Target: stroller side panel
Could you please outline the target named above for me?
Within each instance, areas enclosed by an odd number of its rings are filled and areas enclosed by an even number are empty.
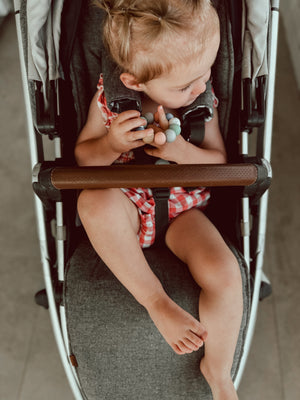
[[[262,196],[259,202],[258,215],[257,220],[253,221],[253,225],[257,224],[257,233],[255,240],[252,244],[253,249],[251,253],[252,261],[255,264],[253,290],[248,332],[243,356],[241,361],[241,365],[236,379],[237,385],[241,381],[254,333],[258,304],[260,297],[260,293],[262,285],[262,281],[266,281],[268,286],[269,283],[263,272],[263,268],[265,245],[266,230],[268,210],[268,190]],[[279,0],[271,1],[271,10],[269,32],[269,43],[270,45],[268,55],[268,83],[266,93],[266,107],[265,122],[258,132],[259,138],[257,144],[257,155],[270,162],[271,158],[272,131],[273,121],[273,114],[275,90],[276,61],[277,55],[278,28],[279,22]],[[250,242],[249,238],[244,242],[244,246],[249,247],[249,255],[248,264],[250,267]],[[249,140],[242,137],[247,132],[241,132],[241,147],[243,147],[243,143]],[[246,143],[246,151],[241,153],[247,155],[248,147]],[[249,204],[249,199],[246,199],[247,204]],[[270,177],[272,173],[270,170]]]

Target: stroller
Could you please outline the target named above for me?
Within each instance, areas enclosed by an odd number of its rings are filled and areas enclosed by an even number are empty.
[[[213,70],[214,88],[220,103],[219,108],[220,126],[224,136],[229,162],[225,165],[140,165],[82,168],[75,166],[73,151],[77,136],[86,120],[88,108],[96,87],[100,71],[104,74],[108,103],[113,110],[120,111],[139,107],[139,99],[136,94],[113,85],[115,68],[106,56],[101,39],[102,12],[90,5],[90,1],[54,0],[50,2],[15,0],[16,18],[27,115],[38,230],[46,289],[36,294],[37,303],[49,309],[55,337],[63,365],[75,398],[91,400],[98,399],[211,399],[210,389],[199,371],[199,363],[204,349],[179,358],[165,343],[146,312],[119,283],[92,248],[76,217],[76,202],[78,190],[86,188],[137,187],[207,186],[212,188],[212,200],[207,213],[227,240],[239,263],[243,282],[244,312],[232,368],[234,382],[237,388],[241,380],[254,331],[258,301],[270,293],[270,285],[263,273],[263,260],[267,213],[268,189],[271,179],[270,162],[279,2],[214,0],[221,21],[221,45]],[[199,289],[185,267],[161,242],[144,251],[146,258],[168,293],[182,308],[197,317]],[[192,109],[185,110],[182,117],[190,133],[200,129],[210,110],[210,104],[203,96]],[[164,190],[160,189],[156,205],[159,211],[164,199]]]

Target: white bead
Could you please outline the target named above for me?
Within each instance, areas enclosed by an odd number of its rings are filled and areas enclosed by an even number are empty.
[[[170,162],[166,160],[162,159],[158,159],[155,163],[155,165],[166,165],[170,164]]]
[[[175,118],[171,118],[169,121],[169,125],[175,124],[180,126],[181,124],[181,122],[178,118],[174,117]]]

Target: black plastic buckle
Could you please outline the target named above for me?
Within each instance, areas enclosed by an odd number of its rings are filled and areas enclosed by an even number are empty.
[[[249,77],[243,80],[243,101],[242,120],[242,124],[243,130],[252,130],[252,128],[259,127],[264,123],[265,119],[265,88],[266,76],[261,76],[255,79],[256,105],[253,109],[252,102],[252,81]]]
[[[153,188],[151,189],[153,194],[154,198],[159,200],[164,201],[169,199],[170,191],[170,189],[168,188]]]
[[[118,113],[118,114],[128,110],[137,110],[141,112],[141,106],[139,101],[138,100],[124,99],[118,99],[120,100],[110,102],[109,105],[110,110],[113,112]]]
[[[55,81],[49,81],[48,95],[49,103],[47,108],[46,106],[44,96],[42,88],[42,82],[35,81],[35,92],[36,114],[35,127],[39,133],[44,135],[48,135],[50,139],[59,136],[57,124],[58,124],[57,109],[57,96],[55,84]]]
[[[185,117],[183,121],[183,135],[186,140],[191,143],[197,146],[200,146],[204,139],[205,133],[205,118],[209,116],[207,110],[204,106],[203,108],[199,108],[194,111],[188,113]]]

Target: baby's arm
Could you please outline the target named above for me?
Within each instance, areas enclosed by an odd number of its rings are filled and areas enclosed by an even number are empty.
[[[148,153],[147,154],[158,157],[181,164],[198,164],[221,163],[226,163],[226,152],[219,126],[217,109],[215,109],[213,118],[205,124],[205,138],[200,148],[186,141],[180,134],[173,143],[167,143],[161,146],[154,143],[152,143],[153,148],[148,148],[144,150]]]
[[[91,103],[86,124],[83,128],[78,138],[75,148],[75,155],[77,163],[82,166],[111,165],[122,153],[144,145],[143,138],[154,134],[151,128],[139,131],[132,130],[144,124],[145,120],[140,117],[140,113],[135,110],[131,110],[121,113],[112,123],[110,129],[106,129],[102,115],[97,104],[97,99],[98,93],[96,93]]]

